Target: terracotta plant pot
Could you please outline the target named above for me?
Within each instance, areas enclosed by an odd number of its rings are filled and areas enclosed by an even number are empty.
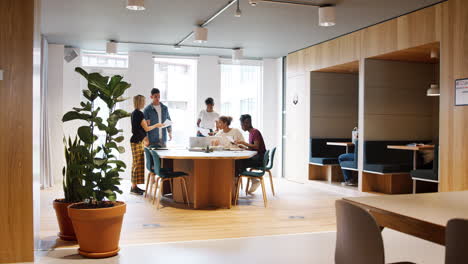
[[[56,199],[53,203],[53,207],[55,210],[59,226],[60,231],[58,234],[59,238],[66,241],[76,241],[76,238],[73,226],[70,218],[69,217],[68,210],[68,206],[69,206],[74,203],[61,202],[65,200],[63,199]]]
[[[113,207],[90,209],[86,209],[74,208],[79,207],[84,203],[69,205],[68,210],[77,237],[78,243],[80,247],[78,251],[80,255],[90,258],[103,258],[117,255],[120,249],[119,244],[121,229],[124,215],[126,211],[126,204],[122,202],[115,202]]]

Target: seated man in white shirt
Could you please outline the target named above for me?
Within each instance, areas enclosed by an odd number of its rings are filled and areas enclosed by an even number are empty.
[[[213,98],[210,97],[205,100],[206,108],[206,110],[202,110],[199,114],[199,116],[197,122],[197,127],[199,127],[199,129],[197,133],[197,136],[201,136],[214,135],[216,130],[216,122],[219,118],[219,114],[218,113],[214,111],[214,102]],[[205,131],[207,133],[201,133]]]

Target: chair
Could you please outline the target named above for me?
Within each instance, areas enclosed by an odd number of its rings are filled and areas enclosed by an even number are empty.
[[[337,226],[337,234],[335,254],[335,264],[385,264],[384,247],[381,231],[373,216],[363,209],[350,203],[338,199],[335,204],[336,208]],[[401,263],[412,263],[410,262],[398,262]]]
[[[445,236],[446,247],[445,264],[449,264],[468,263],[468,244],[466,243],[466,239],[468,236],[468,219],[450,219],[447,224]]]
[[[161,168],[161,164],[159,156],[155,150],[149,150],[152,156],[153,166],[153,172],[157,177],[156,182],[156,186],[154,191],[153,200],[153,205],[156,199],[157,199],[157,209],[159,210],[161,200],[164,186],[164,182],[169,181],[172,189],[172,179],[181,179],[181,186],[183,190],[184,194],[184,200],[189,206],[189,199],[186,182],[185,177],[189,175],[184,172],[176,172],[167,169]],[[158,197],[156,197],[158,186],[160,186]]]
[[[148,187],[150,187],[150,191],[149,192],[151,193],[153,185],[153,183],[149,184],[152,178],[151,176],[153,176],[154,179],[153,166],[152,168],[153,164],[152,156],[150,152],[149,148],[145,147],[144,149],[146,161],[146,169],[149,171],[146,183],[145,194],[144,196],[146,199],[148,191]]]
[[[260,179],[261,184],[264,203],[264,206],[267,207],[267,200],[264,182],[263,177],[265,174],[269,160],[269,151],[266,151],[264,155],[263,161],[263,165],[261,168],[257,168],[256,171],[248,170],[244,171],[239,175],[238,180],[236,187],[236,191],[235,204],[239,203],[238,202],[240,189],[240,185],[243,177],[247,178],[249,183],[250,179]]]
[[[410,172],[412,180],[413,180],[413,193],[416,193],[416,181],[438,182],[438,174],[439,152],[438,145],[435,145],[434,150],[433,168],[431,169],[421,169],[413,170]]]
[[[271,187],[272,193],[274,197],[275,195],[275,193],[273,181],[271,170],[272,170],[274,164],[274,160],[276,149],[276,147],[275,147],[271,150],[270,154],[270,158],[268,166],[265,168],[269,175]],[[246,191],[247,193],[250,184],[250,180],[247,181]],[[261,170],[261,168],[251,168],[254,170]],[[242,185],[241,186],[242,188]]]

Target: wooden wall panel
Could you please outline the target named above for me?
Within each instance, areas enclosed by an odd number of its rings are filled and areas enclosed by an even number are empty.
[[[0,5],[0,69],[4,69],[4,80],[0,80],[0,144],[1,148],[0,155],[0,179],[2,183],[0,189],[0,263],[11,262],[33,262],[33,204],[32,191],[33,179],[32,174],[33,156],[32,152],[33,140],[32,130],[33,62],[34,0],[1,0]]]
[[[435,15],[440,14],[440,7],[436,6],[426,8],[404,16],[397,18],[398,50],[405,49],[425,44],[434,42],[440,40],[436,31],[437,27],[436,26],[437,20]]]
[[[443,12],[443,29],[441,47],[441,78],[440,117],[440,190],[445,191],[465,190],[468,189],[468,106],[454,106],[454,85],[455,79],[464,78],[468,78],[468,33],[468,2],[465,0],[451,0],[442,4]]]
[[[398,49],[397,32],[397,21],[394,19],[362,30],[362,39],[361,48],[363,57],[370,57],[382,54],[389,53]]]

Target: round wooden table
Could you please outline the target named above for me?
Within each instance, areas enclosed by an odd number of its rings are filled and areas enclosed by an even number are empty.
[[[168,150],[157,150],[158,154],[163,161],[163,167],[168,168],[173,168],[174,171],[182,171],[188,174],[186,178],[188,191],[189,200],[195,209],[216,208],[231,208],[235,192],[235,160],[247,159],[255,156],[257,152],[253,151],[215,151],[210,153],[190,151],[186,149],[170,149]],[[173,197],[176,202],[183,202],[183,193],[180,184],[173,184]]]

